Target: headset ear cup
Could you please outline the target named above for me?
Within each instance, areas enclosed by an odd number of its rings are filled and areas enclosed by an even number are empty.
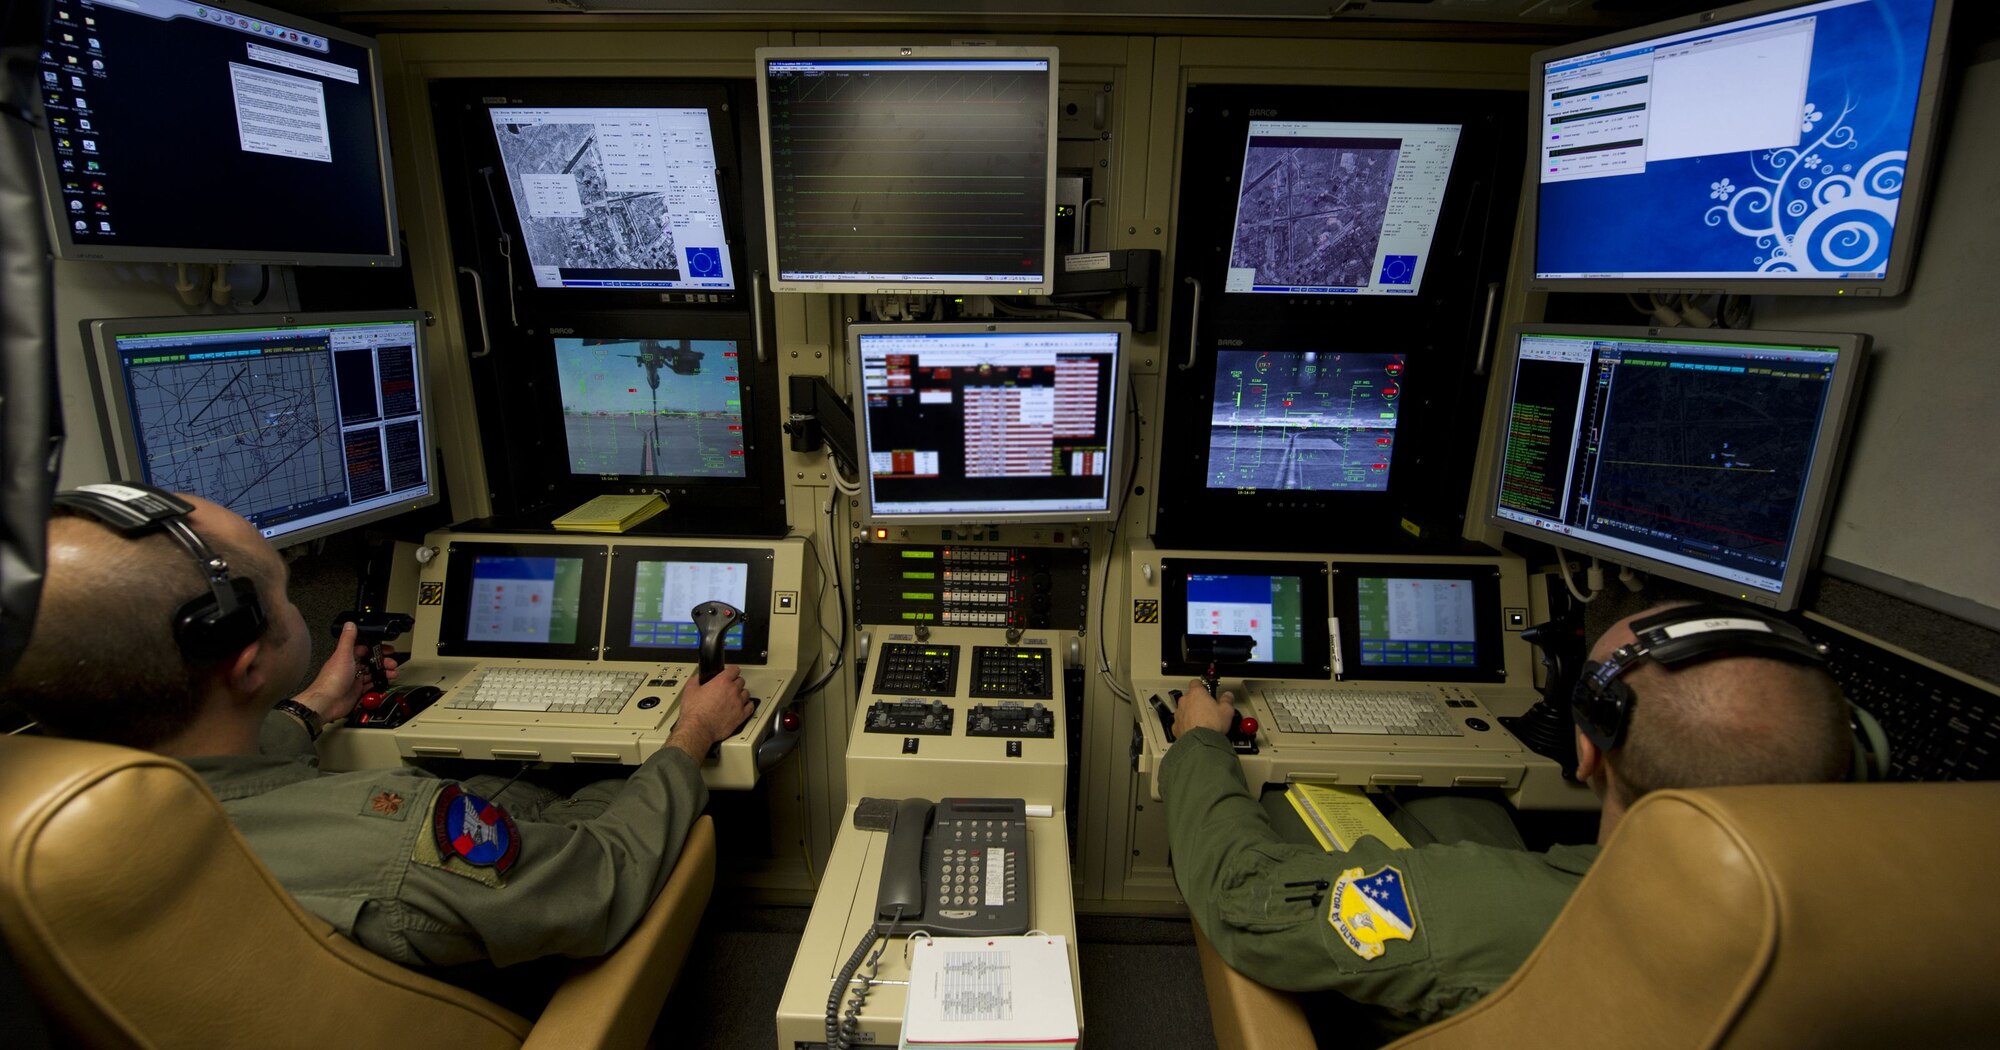
[[[228,613],[221,612],[214,595],[203,595],[184,604],[175,613],[173,631],[176,642],[187,660],[198,665],[209,664],[233,654],[261,636],[266,626],[266,617],[253,580],[236,576],[228,581],[235,598],[235,609]]]
[[[1609,751],[1619,743],[1622,735],[1625,712],[1629,705],[1630,694],[1622,682],[1615,678],[1600,689],[1592,686],[1603,664],[1590,660],[1584,666],[1572,693],[1572,714],[1577,726],[1600,751]]]
[[[1892,752],[1886,733],[1878,720],[1867,710],[1850,702],[1850,719],[1854,734],[1854,759],[1849,779],[1855,783],[1887,780]]]

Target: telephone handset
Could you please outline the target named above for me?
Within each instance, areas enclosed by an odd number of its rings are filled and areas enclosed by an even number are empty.
[[[876,928],[884,934],[927,930],[934,934],[970,936],[1022,934],[1030,928],[1029,890],[1032,874],[1028,861],[1025,802],[1021,799],[946,799],[935,805],[918,797],[898,802],[884,856]]]

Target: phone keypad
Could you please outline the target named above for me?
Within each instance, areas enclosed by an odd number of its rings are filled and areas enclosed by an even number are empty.
[[[941,820],[932,834],[944,836],[937,877],[937,906],[941,909],[968,910],[1002,908],[1018,899],[1019,859],[1026,828],[1009,820]]]

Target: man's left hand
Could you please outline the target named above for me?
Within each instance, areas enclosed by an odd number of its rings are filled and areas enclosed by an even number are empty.
[[[321,716],[324,722],[333,722],[345,718],[358,702],[361,696],[373,687],[367,663],[369,654],[366,646],[356,644],[357,628],[352,622],[345,625],[330,657],[307,687],[293,698]],[[388,655],[394,648],[385,642],[381,647],[382,663],[386,677],[392,681],[397,677],[396,662]]]
[[[1176,739],[1195,728],[1208,728],[1226,735],[1236,714],[1233,704],[1234,696],[1233,692],[1225,691],[1220,700],[1213,697],[1199,679],[1191,682],[1179,701],[1174,724]]]

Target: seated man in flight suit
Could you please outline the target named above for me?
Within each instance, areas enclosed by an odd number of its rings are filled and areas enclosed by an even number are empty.
[[[365,651],[348,623],[332,656],[303,690],[294,694],[311,661],[311,640],[301,614],[287,597],[288,568],[251,524],[217,504],[188,495],[194,511],[179,518],[237,580],[248,579],[264,612],[242,637],[193,653],[176,624],[211,592],[199,553],[161,527],[129,539],[89,516],[59,511],[49,524],[45,589],[29,643],[6,690],[55,734],[142,748],[182,760],[206,781],[256,853],[304,908],[372,951],[409,966],[481,964],[439,974],[471,986],[499,986],[486,963],[504,967],[547,956],[589,957],[613,950],[663,888],[707,795],[698,767],[707,751],[751,714],[745,686],[735,666],[686,692],[668,744],[625,778],[593,782],[567,797],[507,778],[481,776],[457,783],[416,768],[330,773],[319,771],[312,741],[323,725],[347,716],[369,683]]]
[[[1323,1004],[1346,1016],[1339,1023],[1393,1034],[1462,1010],[1509,979],[1542,938],[1597,855],[1597,843],[1528,853],[1498,802],[1439,796],[1415,801],[1390,817],[1412,846],[1398,849],[1367,836],[1345,853],[1323,852],[1275,790],[1262,803],[1249,789],[1225,735],[1232,710],[1196,683],[1183,695],[1160,777],[1176,879],[1197,923],[1229,966],[1260,983],[1287,991],[1338,991]],[[1616,664],[1600,685],[1628,690],[1623,726],[1606,729],[1579,717],[1577,774],[1603,801],[1597,841],[1606,841],[1626,810],[1643,794],[1656,789],[1835,781],[1847,777],[1855,754],[1847,703],[1797,630],[1753,611],[1684,605],[1659,606],[1617,622],[1595,644],[1585,674]],[[1722,634],[1738,639],[1665,666],[1667,640],[1706,615],[1751,628]],[[1649,637],[1657,657],[1618,649]],[[1773,647],[1761,632],[1790,631]],[[1386,1009],[1355,1010],[1345,999]]]

